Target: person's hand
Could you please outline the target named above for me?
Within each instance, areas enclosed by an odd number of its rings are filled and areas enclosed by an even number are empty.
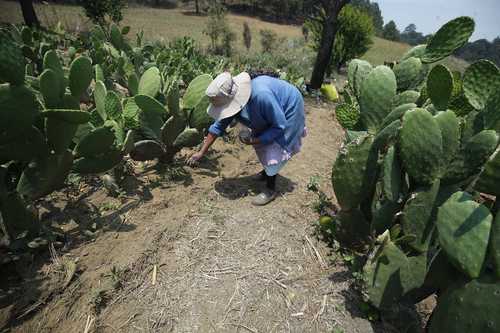
[[[199,164],[200,159],[204,156],[203,155],[201,152],[196,152],[198,153],[194,153],[187,161],[187,164],[190,166],[197,166],[195,165]]]
[[[253,138],[250,131],[246,130],[242,130],[241,132],[240,130],[239,136],[238,134],[240,140],[243,144],[252,145],[253,143]]]

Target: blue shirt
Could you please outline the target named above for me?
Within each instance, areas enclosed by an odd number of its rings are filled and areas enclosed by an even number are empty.
[[[268,144],[276,142],[287,151],[292,151],[292,148],[302,136],[305,124],[304,105],[303,99],[299,90],[292,85],[282,80],[267,76],[259,76],[252,80],[251,85],[251,96],[246,106],[238,113],[234,116],[214,122],[209,129],[209,132],[217,136],[224,135],[226,129],[234,119],[240,122],[244,125],[252,129],[253,136],[258,138],[262,144]]]

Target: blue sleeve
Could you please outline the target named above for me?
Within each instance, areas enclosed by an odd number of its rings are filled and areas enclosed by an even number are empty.
[[[229,117],[218,121],[216,121],[210,126],[208,131],[212,134],[218,136],[223,136],[225,133],[226,128],[230,125],[233,119],[233,117]]]
[[[257,104],[266,119],[270,125],[270,127],[262,133],[258,136],[259,140],[262,144],[269,144],[273,142],[277,138],[283,134],[287,123],[284,112],[281,106],[276,99],[273,94],[266,94],[259,97]]]

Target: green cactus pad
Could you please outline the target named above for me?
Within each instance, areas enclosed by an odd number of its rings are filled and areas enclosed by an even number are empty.
[[[102,173],[110,170],[120,163],[122,160],[122,152],[117,150],[110,150],[104,154],[89,158],[85,157],[80,158],[74,161],[73,168],[73,172],[83,174]]]
[[[43,60],[43,69],[49,69],[53,70],[57,77],[59,82],[59,94],[60,96],[64,95],[65,91],[65,83],[64,71],[58,56],[55,50],[50,50],[45,53]]]
[[[402,203],[390,201],[386,201],[375,207],[375,208],[372,212],[372,219],[371,224],[373,229],[377,235],[381,234],[392,227],[396,220],[396,214],[402,209]]]
[[[112,23],[110,26],[110,40],[112,45],[119,50],[123,49],[124,45],[123,36],[119,28],[116,24]]]
[[[193,128],[187,128],[180,134],[179,134],[173,143],[174,148],[193,147],[197,145],[202,142],[204,137],[202,132],[201,134],[197,129]]]
[[[105,107],[107,118],[107,119],[111,119],[116,121],[120,121],[122,120],[123,112],[122,107],[121,100],[117,93],[113,91],[108,91],[105,98]]]
[[[82,137],[78,144],[75,148],[74,153],[76,157],[91,157],[97,155],[102,154],[109,151],[115,140],[115,135],[110,127],[100,127],[93,130],[86,135]]]
[[[19,86],[23,84],[25,79],[25,67],[26,63],[20,46],[15,43],[10,38],[6,36],[2,33],[0,36],[0,43],[2,46],[0,50],[0,81],[8,82],[15,86]]]
[[[80,101],[76,98],[73,96],[69,94],[64,94],[61,103],[61,108],[63,109],[76,110],[80,110]]]
[[[372,65],[368,62],[363,60],[358,59],[354,59],[349,63],[348,70],[348,78],[349,84],[353,89],[356,96],[359,97],[361,90],[361,86],[363,82],[367,76],[373,69]]]
[[[375,182],[378,171],[378,167],[377,163],[378,155],[372,146],[373,140],[373,136],[366,136],[360,138],[344,147],[339,153],[332,169],[332,182],[337,200],[342,208],[348,210],[357,207],[363,200],[369,196]]]
[[[157,67],[151,67],[141,76],[138,87],[138,94],[147,95],[151,97],[155,97],[158,93],[160,89],[161,85],[161,78],[159,70]]]
[[[177,118],[182,118],[184,114],[180,108],[179,99],[179,92],[177,84],[173,84],[170,88],[167,97],[167,107],[169,114]]]
[[[423,63],[431,63],[436,62],[450,55],[457,49],[465,45],[474,31],[475,25],[474,20],[469,17],[463,16],[450,21],[441,27],[433,36],[427,45],[424,55],[421,58]]]
[[[425,252],[429,246],[434,226],[433,214],[440,183],[438,179],[433,185],[419,188],[412,193],[407,201],[403,210],[402,219],[402,228],[405,235],[413,235],[417,238],[408,244],[415,250],[419,252]]]
[[[500,152],[497,151],[486,163],[475,185],[475,189],[478,191],[489,194],[494,195],[498,197],[500,196]]]
[[[358,108],[351,104],[342,103],[335,106],[335,116],[337,120],[344,129],[348,129],[350,130],[354,129],[359,120],[359,112]]]
[[[471,278],[477,278],[481,271],[486,255],[489,240],[492,218],[490,211],[485,206],[473,201],[471,196],[467,193],[463,192],[455,192],[438,210],[436,224],[438,231],[440,245],[447,255],[450,261],[461,271]]]
[[[104,82],[105,80],[104,72],[102,68],[99,64],[96,64],[95,67],[95,82],[97,83],[99,81]]]
[[[71,93],[75,98],[79,98],[88,88],[93,78],[93,73],[92,64],[90,58],[81,56],[72,61],[70,66],[69,79],[69,86]]]
[[[204,74],[197,77],[191,81],[183,97],[183,107],[186,109],[192,109],[196,107],[201,101],[205,96],[205,92],[208,86],[212,80],[212,76],[208,74]]]
[[[61,109],[50,109],[42,112],[41,115],[48,118],[56,118],[63,121],[74,124],[84,124],[90,120],[90,113],[86,111],[73,110]]]
[[[443,177],[443,182],[447,184],[451,184],[463,182],[467,182],[469,178],[479,173],[484,164],[494,152],[498,143],[498,136],[494,130],[483,130],[468,140],[460,150],[452,161]]]
[[[404,91],[411,87],[418,78],[422,69],[422,63],[420,59],[413,57],[409,57],[411,58],[406,59],[394,66],[394,73],[396,77],[398,90],[400,91]]]
[[[497,66],[489,60],[482,59],[474,63],[467,68],[464,74],[463,81],[463,92],[471,105],[478,110],[482,110],[486,105],[490,97],[494,93],[500,89],[500,72]]]
[[[106,101],[107,91],[106,87],[102,81],[97,81],[95,85],[94,94],[95,103],[97,112],[101,117],[103,121],[107,119],[106,106]]]
[[[399,301],[405,294],[421,286],[424,282],[426,271],[426,260],[425,256],[407,257],[393,242],[387,241],[374,249],[363,270],[364,279],[370,302],[376,307],[380,309],[388,308]]]
[[[443,146],[443,162],[444,160],[443,166],[447,166],[451,161],[454,157],[459,147],[460,143],[460,124],[458,118],[453,111],[447,110],[449,111],[441,112],[434,116],[441,130]]]
[[[127,84],[130,95],[133,96],[137,94],[138,93],[139,85],[139,80],[136,74],[135,73],[131,73],[127,78]]]
[[[44,196],[53,191],[62,187],[71,168],[73,161],[73,154],[68,149],[58,154],[51,154],[34,160],[24,169],[17,186],[17,191],[31,200],[35,200]]]
[[[438,303],[433,313],[429,327],[429,333],[457,332],[478,333],[496,333],[500,331],[500,318],[498,315],[498,310],[500,306],[500,285],[496,279],[490,275],[485,275],[477,279],[455,283],[442,294],[438,299]]]
[[[131,158],[136,161],[144,161],[153,160],[160,157],[165,154],[165,150],[163,148],[158,142],[151,140],[143,140],[135,143],[130,155]]]
[[[53,108],[58,106],[61,102],[60,87],[61,82],[59,82],[58,78],[55,72],[50,69],[45,69],[40,76],[40,91],[42,94],[45,104],[45,108]]]
[[[465,143],[472,137],[477,134],[481,131],[485,129],[484,124],[484,113],[476,111],[477,110],[473,110],[462,119],[462,126],[461,141]]]
[[[345,144],[351,143],[352,142],[368,134],[366,131],[360,131],[346,130],[345,133]]]
[[[124,105],[123,116],[125,127],[135,129],[139,127],[139,117],[140,109],[136,103],[134,98],[129,98],[124,101]]]
[[[195,128],[202,131],[207,128],[212,124],[214,120],[208,115],[207,110],[209,103],[208,97],[205,96],[201,101],[190,114],[189,119],[189,125],[191,128]]]
[[[144,112],[148,112],[156,114],[163,117],[168,115],[165,108],[160,102],[153,98],[149,96],[145,95],[136,95],[134,98],[135,102],[140,109]]]
[[[429,112],[423,109],[416,108],[404,114],[402,128],[400,132],[400,151],[403,165],[408,174],[417,184],[424,185],[431,185],[438,177],[441,170],[441,161],[443,153],[441,131],[437,122]]]
[[[436,65],[429,74],[427,81],[427,91],[428,95],[435,107],[439,110],[446,110],[452,93],[453,87],[453,77],[451,72],[443,65]]]
[[[46,119],[45,126],[47,139],[50,146],[56,153],[63,153],[69,147],[72,142],[74,136],[78,127],[78,124],[69,122],[62,120],[58,117],[48,117]]]
[[[28,162],[37,156],[43,156],[48,154],[48,147],[42,134],[39,129],[33,126],[30,130],[16,140],[4,145],[0,145],[0,160],[8,160]]]
[[[395,96],[392,101],[392,107],[395,108],[405,104],[416,103],[420,97],[420,93],[417,91],[411,90],[407,90]]]
[[[397,85],[395,75],[389,67],[383,66],[378,66],[370,72],[361,85],[361,91],[359,100],[360,108],[360,118],[363,124],[365,125],[369,132],[374,133],[378,130],[384,118],[389,114],[392,100],[396,94],[396,89]]]
[[[495,219],[492,224],[490,237],[489,248],[494,268],[494,271],[497,278],[500,279],[500,214],[497,212]]]
[[[421,45],[414,46],[414,47],[410,49],[402,56],[401,60],[403,61],[412,57],[418,58],[420,59],[424,55],[426,50],[426,46],[425,44],[421,44]]]
[[[29,206],[17,192],[11,192],[4,197],[0,203],[0,212],[3,219],[2,227],[3,225],[8,236],[12,240],[14,240],[24,232],[28,230],[28,236],[31,237],[37,236],[41,226],[39,222],[36,210]]]
[[[373,147],[379,151],[385,151],[385,149],[396,141],[400,131],[401,127],[401,122],[399,119],[394,121],[390,124],[377,133],[374,139]]]
[[[407,111],[417,108],[416,104],[411,103],[407,103],[394,108],[384,119],[382,123],[381,128],[384,128],[392,123],[396,120],[401,120],[404,115]]]
[[[134,149],[134,145],[135,137],[134,131],[130,130],[129,130],[126,135],[125,139],[123,143],[122,151],[124,155],[128,154]]]
[[[38,104],[35,96],[31,90],[24,86],[11,86],[8,84],[0,84],[0,144],[3,144],[13,140],[24,132],[29,131],[30,130],[35,119],[39,113],[38,108]]]
[[[122,123],[118,123],[117,121],[113,120],[108,120],[104,122],[104,126],[110,128],[113,132],[115,136],[117,146],[121,146],[124,142],[126,133],[125,132]]]
[[[500,84],[488,100],[484,109],[481,113],[484,120],[484,124],[485,128],[489,129],[493,129],[500,133]]]
[[[398,201],[401,190],[402,180],[402,174],[401,167],[396,155],[395,148],[391,146],[384,157],[382,168],[382,176],[383,192],[384,196],[387,200],[395,202]]]

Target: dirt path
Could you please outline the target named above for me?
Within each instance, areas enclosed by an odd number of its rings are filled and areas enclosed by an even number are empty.
[[[288,164],[277,183],[282,196],[266,207],[257,208],[250,205],[250,197],[260,186],[249,179],[259,168],[252,150],[237,144],[217,143],[215,151],[198,169],[190,170],[191,176],[181,184],[161,185],[151,191],[151,199],[120,215],[120,228],[103,234],[93,242],[78,247],[65,256],[76,260],[80,269],[72,283],[57,295],[52,294],[34,315],[18,323],[14,331],[33,332],[39,331],[62,332],[84,331],[87,321],[91,330],[101,332],[372,332],[370,323],[358,317],[356,294],[350,288],[351,281],[345,267],[331,258],[327,248],[314,238],[312,223],[317,217],[311,208],[314,195],[305,190],[311,176],[319,175],[328,190],[331,164],[341,143],[341,129],[333,122],[330,110],[308,106],[307,122],[310,135],[305,139],[303,151]]]

